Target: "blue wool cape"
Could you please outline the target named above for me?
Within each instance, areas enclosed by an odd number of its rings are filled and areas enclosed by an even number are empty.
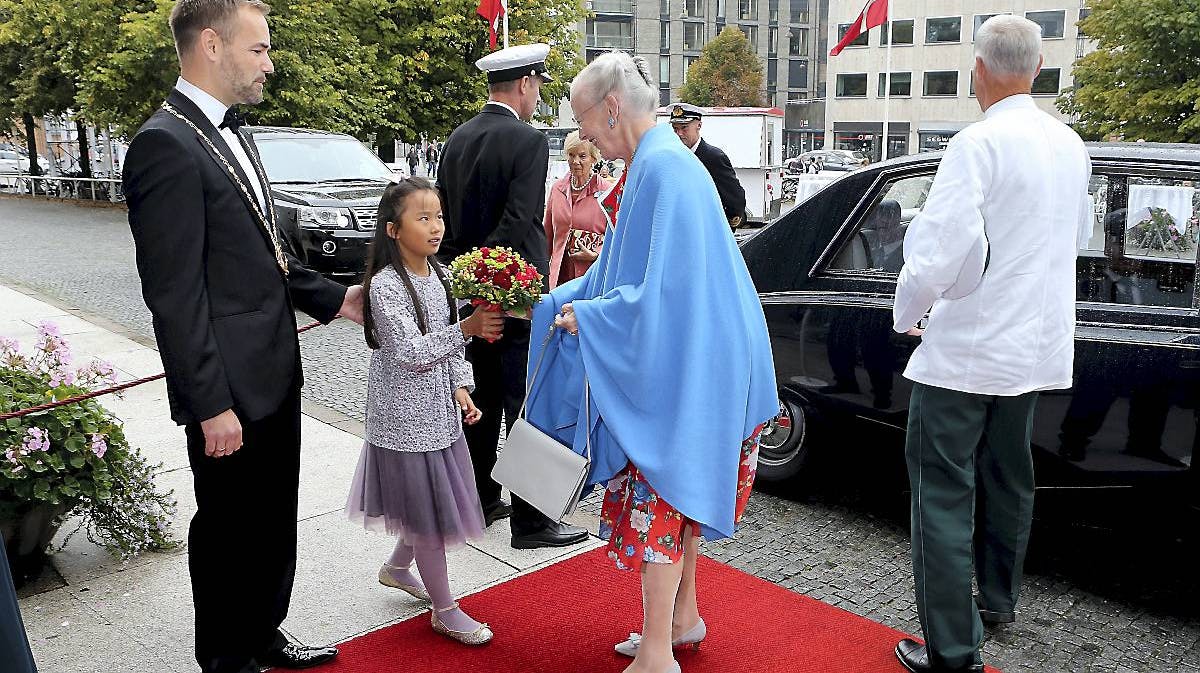
[[[563,304],[572,301],[580,329],[577,338],[557,329],[546,347],[545,359],[528,398],[527,420],[583,454],[587,427],[592,429],[593,461],[588,486],[607,482],[632,462],[664,500],[701,526],[704,537],[710,540],[733,536],[741,443],[760,424],[778,415],[776,380],[764,314],[746,266],[732,236],[710,174],[666,124],[647,130],[639,144],[627,179],[616,226],[607,232],[600,256],[585,275],[546,294],[532,316],[530,375],[542,353],[542,344]],[[591,419],[584,425],[584,372],[591,390]]]

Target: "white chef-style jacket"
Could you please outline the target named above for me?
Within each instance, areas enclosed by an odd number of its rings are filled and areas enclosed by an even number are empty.
[[[1029,95],[1014,95],[990,106],[983,120],[958,133],[946,149],[924,208],[905,232],[904,259],[894,303],[894,330],[903,333],[916,326],[927,310],[931,313],[922,340],[904,372],[908,380],[966,393],[1009,396],[1071,386],[1073,369],[1077,249],[1090,238],[1093,213],[1088,190],[1091,166],[1087,150],[1076,132],[1039,109]],[[981,250],[991,253],[980,280]]]

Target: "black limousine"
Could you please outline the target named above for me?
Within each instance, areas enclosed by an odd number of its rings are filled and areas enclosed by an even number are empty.
[[[1200,470],[1194,457],[1200,423],[1200,304],[1195,283],[1200,211],[1200,145],[1090,144],[1094,214],[1092,235],[1077,257],[1077,319],[1074,388],[1040,395],[1033,437],[1039,487],[1144,489],[1185,506],[1171,515],[1193,514],[1200,503]],[[868,462],[876,452],[902,452],[911,383],[901,375],[919,339],[892,332],[893,292],[903,260],[902,241],[908,224],[921,212],[942,153],[929,153],[895,159],[846,174],[740,244],[761,298],[773,344],[782,413],[763,436],[758,478],[777,481],[799,473],[815,451],[856,451]],[[866,448],[843,439],[868,426],[882,431],[886,439]],[[816,424],[837,428],[838,441],[814,442]]]
[[[387,166],[361,142],[348,135],[317,130],[271,127],[246,127],[253,136],[271,185],[280,231],[298,258],[308,267],[331,276],[359,277],[364,270],[366,249],[373,235],[379,201],[386,186],[397,178]]]

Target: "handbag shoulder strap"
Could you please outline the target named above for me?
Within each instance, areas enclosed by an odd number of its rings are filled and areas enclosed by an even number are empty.
[[[545,357],[547,348],[558,327],[552,324],[543,342],[538,360],[527,384],[525,397],[518,414],[518,418],[525,418],[527,402]],[[590,386],[585,373],[584,381],[585,395],[585,424],[588,426],[585,441],[586,452],[585,457],[590,464],[592,455],[590,419]]]

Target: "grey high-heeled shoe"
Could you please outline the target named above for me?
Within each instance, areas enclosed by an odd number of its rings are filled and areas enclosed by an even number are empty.
[[[689,648],[697,651],[701,643],[706,636],[706,625],[702,617],[696,625],[680,636],[672,641],[672,648]],[[643,636],[638,633],[630,633],[630,638],[614,646],[615,652],[628,657],[635,657]]]
[[[441,620],[438,614],[459,608],[459,604],[456,602],[446,608],[436,609],[431,612],[431,622],[434,632],[464,644],[474,646],[483,645],[491,641],[494,635],[488,624],[482,623],[475,630],[470,632],[458,631],[449,629]]]
[[[378,575],[378,580],[382,585],[401,590],[420,600],[431,602],[431,598],[427,592],[423,587],[403,583],[399,581],[392,575],[392,571],[408,571],[412,567],[402,568],[385,563],[380,569]]]

